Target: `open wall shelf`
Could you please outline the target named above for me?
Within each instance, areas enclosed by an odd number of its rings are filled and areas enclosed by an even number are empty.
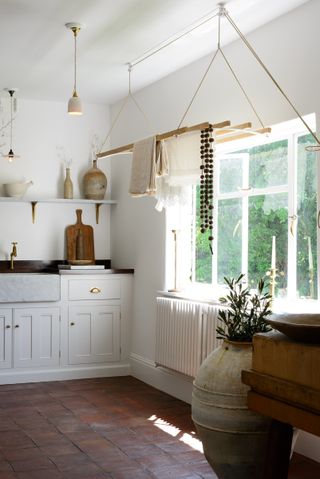
[[[116,204],[116,201],[112,200],[96,200],[76,198],[76,199],[51,198],[22,198],[4,197],[0,197],[0,202],[9,203],[30,203],[32,212],[32,222],[35,223],[36,213],[36,207],[38,203],[52,203],[77,204],[91,204],[95,205],[96,213],[96,223],[99,224],[99,213],[101,205],[109,205]]]

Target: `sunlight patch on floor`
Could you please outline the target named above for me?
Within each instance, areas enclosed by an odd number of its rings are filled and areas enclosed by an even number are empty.
[[[160,429],[166,433],[172,435],[170,436],[174,437],[178,436],[181,431],[180,430],[180,429],[164,420],[154,415],[149,418],[149,421],[152,421],[155,426]]]
[[[178,440],[189,446],[193,449],[203,453],[203,447],[201,441],[193,436],[196,434],[192,431],[189,435],[189,433],[184,433],[183,434],[180,429],[166,421],[160,418],[155,415],[151,415],[148,419],[150,421],[158,428],[165,432],[173,437],[177,437],[181,432],[182,436]]]
[[[188,445],[194,449],[202,453],[203,453],[203,449],[202,442],[198,439],[187,433],[184,433],[180,439],[179,440],[184,443]]]

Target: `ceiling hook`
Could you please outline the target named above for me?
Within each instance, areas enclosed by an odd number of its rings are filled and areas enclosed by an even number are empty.
[[[226,16],[227,14],[228,13],[224,3],[219,3],[218,6],[219,11],[218,12],[218,16],[223,17],[221,16]]]

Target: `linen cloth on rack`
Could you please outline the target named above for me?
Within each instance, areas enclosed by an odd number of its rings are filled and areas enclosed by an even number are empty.
[[[179,204],[184,204],[190,194],[190,186],[195,185],[199,182],[200,170],[199,171],[200,161],[200,147],[201,143],[199,130],[165,140],[165,146],[167,153],[169,168],[168,175],[157,178],[156,183],[156,197],[158,201],[155,208],[160,211],[164,208]]]
[[[168,164],[166,150],[163,141],[157,142],[155,136],[138,141],[134,144],[133,153],[130,186],[129,191],[132,196],[139,196],[154,195],[156,192],[156,176],[168,174]]]

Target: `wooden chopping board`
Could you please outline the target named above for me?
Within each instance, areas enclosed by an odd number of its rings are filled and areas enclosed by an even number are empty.
[[[92,226],[83,224],[82,221],[82,210],[77,208],[76,212],[77,218],[77,222],[73,225],[68,226],[66,229],[67,253],[67,259],[70,264],[95,264],[93,230]]]

